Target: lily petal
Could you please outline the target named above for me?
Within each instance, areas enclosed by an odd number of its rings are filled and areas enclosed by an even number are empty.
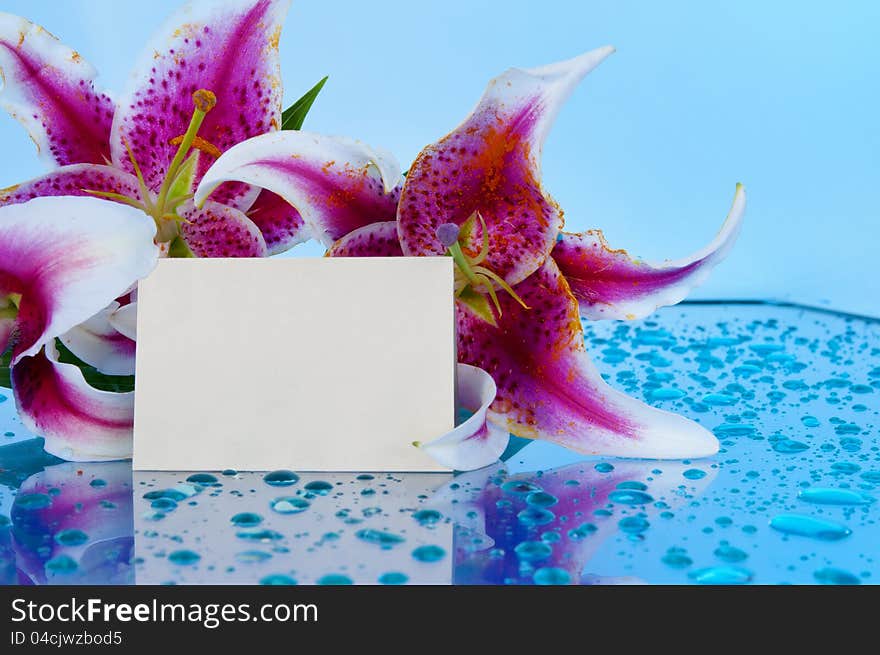
[[[111,326],[121,334],[133,341],[136,341],[137,326],[137,302],[135,301],[121,307],[111,314],[108,319]]]
[[[110,156],[109,137],[115,106],[109,96],[94,87],[95,69],[77,53],[61,43],[45,29],[21,17],[0,12],[0,76],[5,82],[0,98],[0,104],[27,129],[37,148],[41,159],[51,166],[85,162],[104,163]]]
[[[15,327],[15,318],[4,317],[0,316],[0,355],[4,354],[7,349]]]
[[[12,369],[12,384],[17,407],[23,423],[31,431],[45,438],[45,451],[68,461],[93,461],[131,458],[134,393],[117,393],[98,390],[88,385],[78,367],[58,361],[58,352],[53,342],[48,342],[43,352],[21,359]]]
[[[713,434],[690,419],[653,408],[612,388],[606,384],[586,353],[577,302],[553,260],[548,258],[542,268],[516,287],[516,291],[531,309],[525,309],[507,294],[500,297],[503,314],[498,319],[498,327],[491,326],[459,303],[457,308],[459,336],[459,360],[488,370],[498,386],[498,397],[490,409],[489,417],[520,437],[546,439],[583,454],[660,458],[704,457],[717,453],[718,443]]]
[[[614,250],[608,246],[601,231],[593,230],[577,234],[562,234],[551,254],[580,302],[581,315],[591,319],[635,319],[648,315],[661,306],[673,305],[684,299],[692,289],[702,283],[713,269],[730,251],[739,233],[745,208],[745,193],[742,185],[738,185],[731,209],[720,231],[711,243],[696,253],[681,260],[655,265],[631,258],[624,250]]]
[[[120,309],[119,302],[114,302],[86,321],[76,326],[60,337],[62,342],[76,356],[102,373],[116,376],[133,375],[135,371],[135,341],[119,332],[112,324],[112,318]]]
[[[158,250],[154,243],[155,223],[138,209],[94,198],[48,197],[35,199],[25,203],[0,207],[0,288],[22,295],[17,318],[18,339],[13,349],[13,366],[24,357],[37,354],[42,346],[92,316],[128,289],[133,282],[147,275],[155,265]]]
[[[463,224],[474,212],[479,212],[488,227],[489,253],[485,265],[512,285],[520,282],[540,267],[554,246],[556,237],[563,224],[562,212],[542,187],[540,177],[540,159],[543,142],[561,106],[581,79],[614,51],[607,46],[566,61],[535,69],[511,69],[491,81],[475,110],[459,127],[438,142],[425,148],[409,170],[401,196],[398,217],[403,250],[406,255],[439,255],[446,251],[436,235],[436,229],[443,223]],[[474,247],[484,237],[476,230]]]
[[[394,257],[403,255],[398,237],[396,221],[385,221],[364,226],[347,234],[329,248],[326,256],[339,257]]]
[[[50,196],[75,196],[96,197],[88,191],[117,194],[135,201],[142,201],[137,178],[112,166],[93,164],[74,164],[61,167],[46,174],[0,191],[0,205],[15,204],[26,202],[35,198]]]
[[[286,251],[293,247],[310,239],[311,235],[301,216],[298,211],[278,195],[266,190],[262,190],[253,204],[247,212],[247,216],[255,223],[263,235],[266,242],[268,255],[275,255]]]
[[[245,214],[229,206],[209,201],[201,209],[192,207],[180,213],[183,219],[180,232],[195,257],[265,257],[267,251],[265,241],[259,229]]]
[[[450,432],[428,443],[419,445],[424,451],[443,465],[455,470],[468,471],[485,467],[497,461],[506,448],[509,438],[508,431],[487,421],[487,410],[496,397],[496,386],[491,376],[484,370],[465,364],[458,363],[457,368],[457,402],[459,406],[474,412],[470,417]]]
[[[395,217],[399,192],[397,186],[401,170],[393,156],[354,140],[299,131],[285,131],[256,137],[238,145],[225,152],[206,173],[195,193],[195,203],[201,203],[221,182],[241,181],[267,189],[282,197],[297,209],[314,237],[329,247],[334,241],[358,228],[375,222],[391,220]]]
[[[281,27],[291,0],[197,0],[189,3],[172,15],[145,49],[133,71],[126,91],[119,101],[112,128],[111,142],[113,163],[129,172],[134,171],[126,149],[128,142],[149,186],[154,191],[159,188],[177,149],[170,141],[185,133],[193,110],[192,93],[199,89],[208,89],[216,95],[217,105],[207,114],[198,135],[222,151],[247,138],[279,128],[281,117],[281,87],[278,45]],[[207,168],[211,158],[203,157],[199,167],[202,172]]]

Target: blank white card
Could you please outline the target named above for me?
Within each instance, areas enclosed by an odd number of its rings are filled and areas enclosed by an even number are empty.
[[[415,441],[428,441],[454,428],[455,342],[452,259],[445,257],[415,258],[166,259],[139,285],[133,468],[140,470],[271,470],[283,468],[306,471],[447,471],[411,444]]]

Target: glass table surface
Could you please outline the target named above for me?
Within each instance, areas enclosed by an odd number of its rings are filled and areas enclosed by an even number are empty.
[[[718,456],[692,461],[651,461],[584,457],[548,443],[513,439],[502,461],[486,469],[462,474],[306,473],[270,477],[254,472],[134,472],[129,462],[66,463],[45,454],[39,441],[19,424],[9,390],[0,389],[0,584],[519,584],[868,584],[880,581],[878,505],[880,470],[877,397],[880,392],[880,321],[789,306],[761,304],[681,304],[639,322],[585,322],[587,347],[609,383],[658,407],[682,413],[713,430],[722,444]]]

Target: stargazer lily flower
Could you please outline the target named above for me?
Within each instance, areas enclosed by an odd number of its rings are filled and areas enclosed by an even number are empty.
[[[382,212],[359,210],[395,199],[397,172],[377,150],[345,140],[302,133],[277,133],[242,142],[224,153],[206,173],[194,196],[197,204],[205,201],[221,183],[245,182],[266,188],[287,200],[332,243],[328,256],[453,256],[457,264],[456,283],[459,361],[488,371],[498,388],[487,415],[489,419],[518,436],[553,441],[580,453],[653,458],[703,457],[717,453],[718,442],[708,430],[685,417],[655,409],[608,386],[587,355],[580,317],[633,319],[680,300],[727,254],[738,233],[745,205],[744,190],[738,185],[730,213],[717,238],[705,249],[683,261],[654,266],[607,247],[600,233],[563,234],[562,212],[541,183],[540,159],[543,142],[561,106],[582,78],[614,51],[606,46],[566,61],[531,69],[511,69],[491,81],[473,113],[453,132],[423,150],[409,170],[399,194],[396,220],[382,220]],[[471,441],[454,465],[461,469],[483,467],[499,456],[495,443]],[[319,175],[329,170],[332,182]]]
[[[60,361],[55,339],[89,320],[113,298],[119,297],[153,269],[159,252],[154,242],[155,225],[145,214],[133,208],[89,197],[48,197],[0,207],[0,297],[4,329],[0,337],[0,355],[10,349],[12,386],[18,411],[28,429],[45,437],[45,450],[66,459],[109,459],[127,457],[131,450],[132,395],[98,390],[88,385],[79,367]]]
[[[12,206],[50,195],[59,197],[55,211],[63,217],[68,197],[88,196],[116,207],[132,208],[151,218],[155,228],[149,239],[159,244],[163,256],[258,257],[282,251],[310,237],[305,223],[293,207],[274,194],[246,184],[225,184],[210,201],[195,207],[191,194],[205,171],[220,154],[239,141],[279,129],[282,118],[278,40],[290,0],[194,0],[172,15],[144,50],[122,95],[115,101],[95,84],[96,69],[43,28],[17,16],[0,13],[0,71],[4,81],[0,102],[28,130],[50,172],[0,192],[0,206]],[[136,287],[128,286],[105,298],[103,304],[56,336],[79,359],[107,376],[128,376],[134,374]],[[119,408],[130,406],[130,398],[85,387],[76,388],[85,414],[92,413],[107,429],[100,448],[71,448],[64,457],[130,457],[131,419]],[[0,292],[0,343],[8,339],[16,307]],[[31,362],[31,372],[61,366],[49,341],[39,363]],[[60,430],[77,427],[79,409],[72,405],[70,417],[50,428],[63,441]],[[32,404],[52,403],[45,384],[31,384]],[[94,421],[87,432],[93,435],[99,424]]]

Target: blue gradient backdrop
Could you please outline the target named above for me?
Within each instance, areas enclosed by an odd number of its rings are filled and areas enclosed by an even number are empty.
[[[726,213],[737,180],[746,184],[750,202],[745,229],[732,255],[695,295],[699,297],[760,297],[793,300],[880,315],[880,278],[875,260],[880,242],[880,131],[877,114],[880,97],[880,2],[795,2],[567,1],[478,0],[342,2],[295,0],[282,39],[283,75],[288,103],[326,73],[331,77],[306,124],[306,129],[353,136],[391,149],[406,167],[423,145],[447,133],[471,110],[487,80],[507,67],[540,65],[609,43],[619,51],[588,78],[565,107],[544,151],[544,183],[565,209],[568,229],[602,228],[613,245],[653,260],[683,256],[710,240]],[[78,50],[101,71],[100,81],[110,89],[120,89],[141,46],[178,2],[163,0],[139,3],[104,0],[2,0],[0,9],[34,19]],[[6,186],[42,172],[29,139],[12,119],[0,117],[0,185]],[[298,249],[297,254],[320,254],[315,246]]]

